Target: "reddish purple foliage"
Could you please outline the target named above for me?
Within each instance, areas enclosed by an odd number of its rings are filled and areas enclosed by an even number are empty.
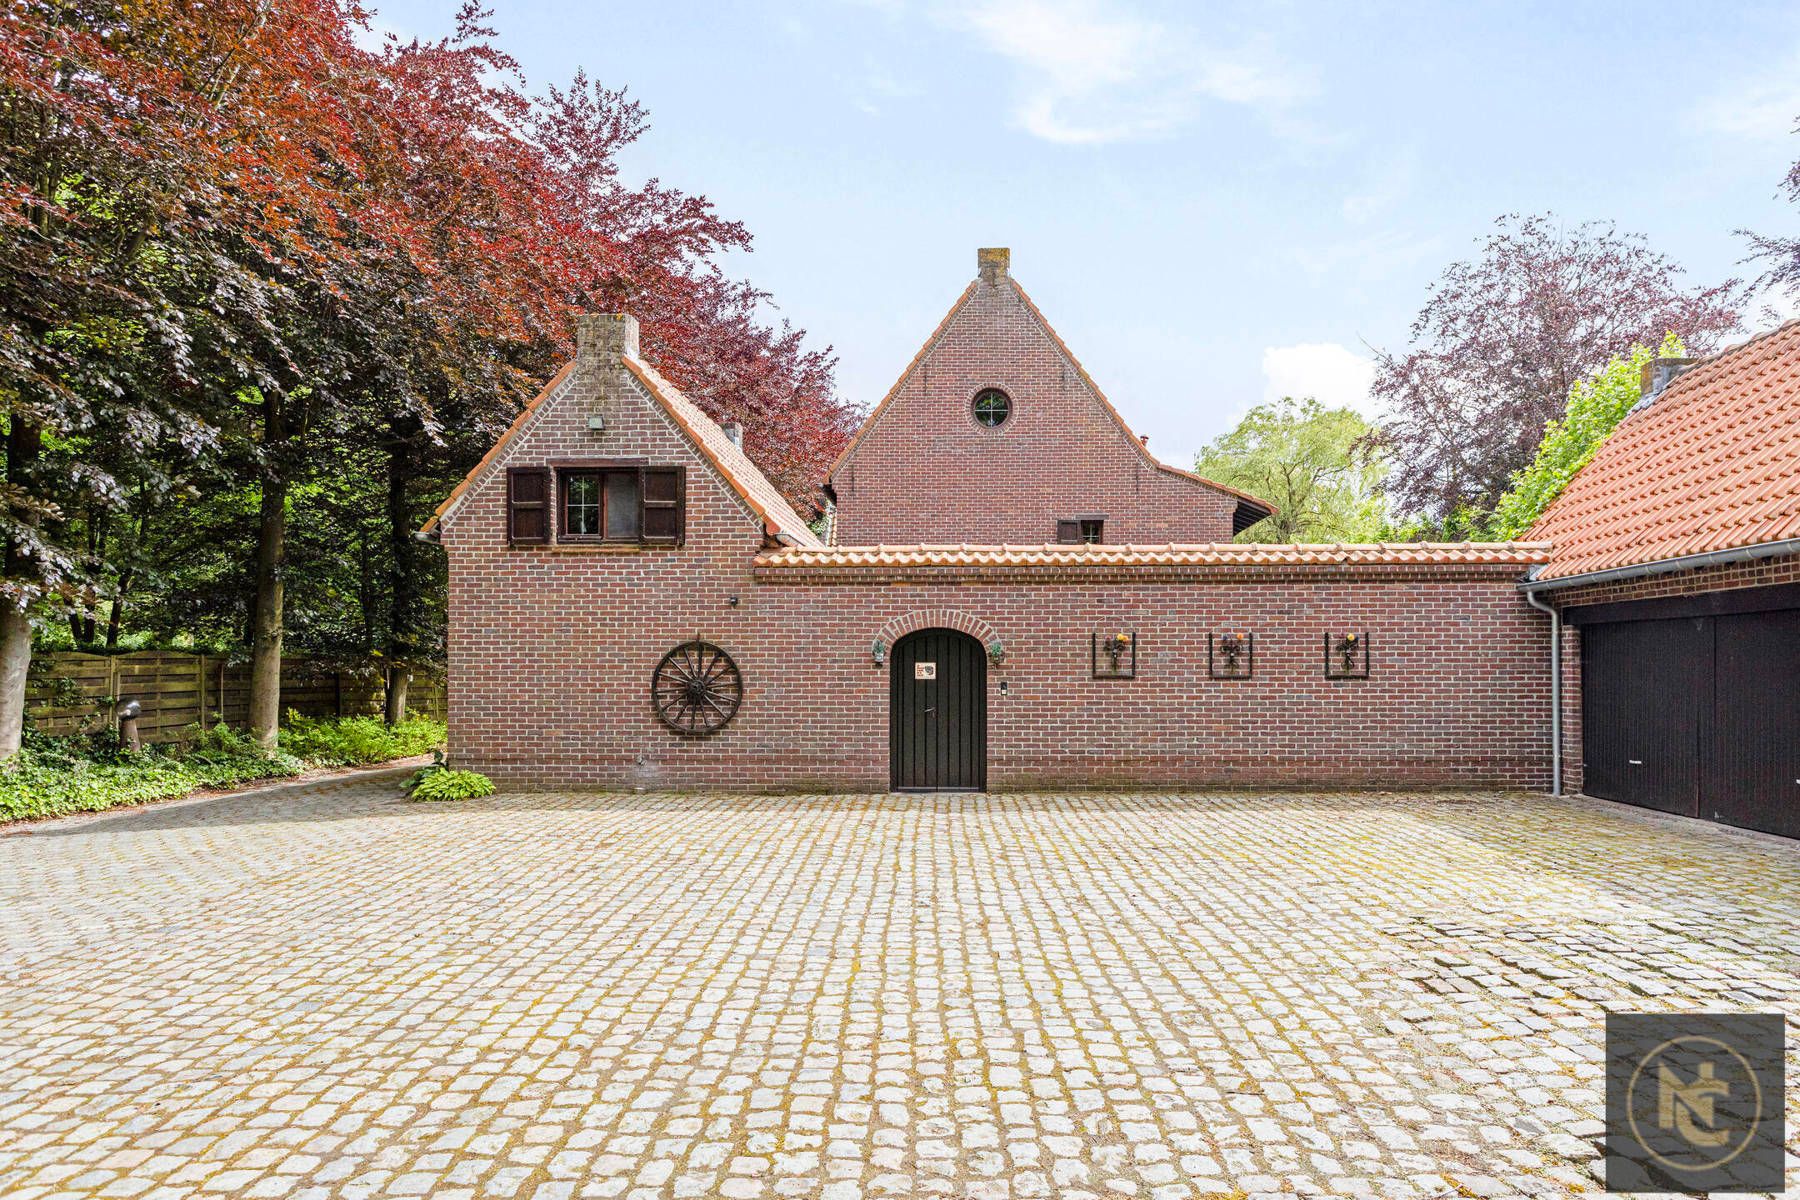
[[[1768,287],[1787,291],[1800,297],[1800,237],[1770,237],[1739,229],[1739,234],[1748,238],[1752,248],[1751,260],[1767,260],[1772,264],[1758,282]],[[1800,161],[1795,161],[1778,189],[1792,202],[1800,205]],[[1800,134],[1800,118],[1796,118],[1795,132]]]
[[[1380,435],[1395,465],[1386,487],[1400,512],[1441,521],[1466,508],[1486,513],[1506,488],[1511,474],[1531,462],[1548,420],[1561,416],[1572,384],[1638,342],[1654,346],[1673,330],[1695,354],[1706,353],[1739,327],[1743,290],[1736,279],[1708,288],[1682,288],[1680,266],[1650,249],[1641,235],[1621,233],[1608,221],[1566,226],[1552,215],[1501,216],[1477,258],[1447,267],[1412,326],[1405,352],[1378,352],[1378,374],[1371,392],[1389,408]]]

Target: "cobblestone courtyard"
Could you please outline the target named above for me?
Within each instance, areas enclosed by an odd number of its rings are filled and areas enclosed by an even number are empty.
[[[1202,1194],[1509,1195],[1593,1190],[1604,1010],[1800,1010],[1800,846],[1598,803],[1511,796],[1138,796],[761,798],[549,795],[414,807],[389,783],[353,783],[67,820],[0,835],[0,1195],[358,1197],[1188,1196]]]

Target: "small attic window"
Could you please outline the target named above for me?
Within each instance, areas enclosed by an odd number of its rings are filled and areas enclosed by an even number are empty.
[[[972,409],[974,417],[979,424],[990,428],[1002,425],[1011,415],[1012,401],[1006,393],[996,388],[986,388],[977,393],[973,400]]]

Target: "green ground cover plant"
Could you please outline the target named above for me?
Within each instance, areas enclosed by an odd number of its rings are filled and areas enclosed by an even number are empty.
[[[278,738],[281,750],[317,765],[353,766],[383,762],[427,753],[446,744],[446,728],[443,722],[411,713],[404,721],[390,727],[377,717],[355,717],[335,719],[311,719],[290,711]]]
[[[120,746],[111,734],[58,738],[30,735],[20,753],[0,771],[0,821],[58,816],[182,796],[203,788],[226,787],[266,779],[296,777],[311,768],[362,765],[414,756],[444,745],[445,724],[416,714],[391,729],[375,718],[310,719],[291,714],[289,725],[281,730],[279,751],[267,753],[245,734],[221,725],[204,731],[194,728],[180,744],[132,752]]]

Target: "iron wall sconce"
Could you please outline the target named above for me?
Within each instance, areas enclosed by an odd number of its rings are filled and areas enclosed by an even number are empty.
[[[1328,633],[1324,635],[1325,659],[1325,678],[1330,679],[1367,679],[1370,673],[1369,636],[1366,631],[1361,633]]]
[[[1253,674],[1254,634],[1246,632],[1209,635],[1209,675],[1213,680],[1249,679]]]
[[[888,648],[886,643],[879,639],[875,639],[872,644],[870,652],[873,664],[878,668],[886,665]]]
[[[1090,661],[1092,677],[1096,679],[1134,679],[1136,672],[1136,633],[1121,632],[1107,635],[1096,633],[1090,634]]]

